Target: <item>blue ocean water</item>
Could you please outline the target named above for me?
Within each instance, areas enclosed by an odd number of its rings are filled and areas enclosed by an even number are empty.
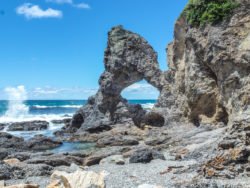
[[[66,118],[70,118],[77,110],[87,102],[86,100],[38,100],[16,101],[7,101],[2,100],[0,103],[0,123],[4,123],[6,125],[4,130],[2,130],[19,137],[23,137],[26,141],[27,140],[33,137],[38,134],[41,134],[50,137],[54,137],[54,132],[60,130],[64,125],[63,123],[59,124],[55,124],[52,120],[61,120]],[[39,131],[8,131],[8,123],[24,121],[33,121],[35,120],[40,120],[49,122],[49,126],[48,129]],[[89,149],[94,147],[93,143],[72,143],[64,142],[61,146],[53,150],[55,152],[64,152],[84,150]],[[129,100],[129,103],[134,104],[140,104],[146,109],[152,108],[156,100]]]
[[[31,115],[36,116],[43,115],[72,115],[73,113],[87,102],[86,100],[28,100],[23,102],[28,108],[28,114]],[[155,100],[129,100],[129,103],[134,104],[140,104],[145,108],[152,108],[153,104],[157,101]],[[9,105],[9,101],[5,100],[0,100],[0,117],[4,115],[8,109]]]

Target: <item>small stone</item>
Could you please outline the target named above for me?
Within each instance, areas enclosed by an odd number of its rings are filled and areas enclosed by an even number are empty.
[[[125,164],[125,160],[124,160],[122,155],[112,155],[114,156],[110,156],[101,160],[99,164],[101,165],[106,164],[112,164],[123,165]]]
[[[0,182],[0,188],[3,188],[5,186],[5,182],[6,181],[2,180]]]
[[[11,166],[15,166],[21,163],[20,160],[19,160],[15,158],[11,158],[13,159],[8,159],[4,160],[5,163]]]

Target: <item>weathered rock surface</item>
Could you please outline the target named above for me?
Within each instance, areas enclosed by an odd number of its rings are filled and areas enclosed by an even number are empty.
[[[8,127],[8,131],[35,131],[44,130],[48,128],[49,124],[48,122],[44,121],[30,121],[28,122],[21,122],[11,123]]]
[[[130,136],[124,136],[120,135],[122,136],[107,137],[103,137],[105,138],[100,139],[97,141],[97,145],[98,147],[113,146],[123,146],[138,145],[139,143],[136,139]]]
[[[231,16],[218,24],[212,25],[208,24],[202,28],[192,27],[186,22],[185,17],[181,16],[178,20],[175,27],[175,39],[168,47],[168,56],[169,70],[166,74],[170,79],[170,93],[174,100],[170,108],[180,112],[179,119],[192,122],[198,126],[202,124],[212,124],[213,126],[221,122],[228,125],[228,131],[223,135],[224,139],[216,150],[209,156],[213,158],[207,162],[204,172],[206,177],[223,177],[232,178],[237,176],[245,171],[236,169],[245,169],[245,166],[249,163],[248,158],[250,154],[248,150],[249,145],[247,128],[249,123],[250,113],[250,46],[249,38],[250,36],[250,1],[238,0],[239,6]],[[161,95],[158,106],[164,108],[163,104],[170,104],[168,97]]]
[[[55,148],[61,145],[62,143],[62,142],[54,140],[50,138],[46,137],[42,135],[37,135],[35,136],[27,142],[27,148],[34,150],[46,150]]]
[[[56,134],[62,141],[66,135],[70,141],[88,141],[97,142],[98,150],[86,156],[76,155],[45,153],[41,154],[32,154],[6,150],[10,148],[17,150],[28,148],[35,150],[45,150],[59,146],[60,142],[39,136],[27,142],[20,138],[15,137],[7,133],[0,133],[0,159],[6,162],[0,162],[0,179],[11,179],[26,178],[30,176],[48,176],[55,168],[68,170],[71,163],[86,166],[83,168],[98,169],[104,168],[110,170],[111,174],[108,185],[114,186],[113,179],[117,180],[118,187],[135,187],[144,183],[150,183],[142,186],[161,185],[172,187],[245,187],[249,185],[250,169],[250,66],[250,1],[244,0],[237,0],[240,4],[232,15],[220,23],[213,25],[208,24],[201,27],[192,27],[186,22],[185,17],[180,16],[175,26],[174,40],[168,47],[168,63],[169,70],[165,72],[160,71],[157,61],[157,55],[147,41],[138,35],[124,29],[120,26],[113,28],[109,33],[108,43],[104,58],[105,70],[99,80],[99,88],[96,94],[88,99],[88,103],[76,113],[71,121],[64,122],[66,126]],[[160,91],[160,96],[153,110],[147,112],[139,105],[131,105],[121,97],[121,93],[125,87],[144,79]],[[88,172],[80,170],[76,172],[57,172],[52,178],[51,187],[83,186],[87,182],[99,182],[100,176],[92,173],[89,177]],[[131,164],[126,164],[124,157],[128,159]],[[123,168],[116,164],[124,164]],[[102,180],[100,186],[105,186]],[[148,178],[152,182],[145,182]],[[53,123],[62,123],[58,120]],[[148,163],[142,165],[135,163]]]
[[[98,173],[100,174],[90,171],[89,171],[78,170],[73,173],[68,173],[60,171],[55,171],[51,176],[51,181],[50,185],[47,186],[47,188],[75,188],[79,187],[86,188],[94,188],[92,187],[99,188],[105,188],[105,179],[104,181],[105,174],[104,172]]]
[[[33,156],[32,158],[25,161],[28,164],[45,164],[53,167],[62,166],[69,166],[73,163],[75,164],[82,165],[83,161],[83,156],[78,157],[78,156],[69,155],[65,154],[53,154],[51,155],[43,155]]]
[[[0,142],[1,148],[21,148],[19,149],[23,148],[24,143],[24,139],[22,138],[17,137],[5,132],[0,132]]]

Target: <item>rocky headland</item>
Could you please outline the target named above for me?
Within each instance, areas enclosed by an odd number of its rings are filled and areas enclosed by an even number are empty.
[[[77,111],[71,120],[64,120],[65,126],[60,130],[54,133],[54,139],[38,135],[28,141],[4,132],[0,132],[0,179],[3,187],[77,188],[79,187],[120,188],[192,187],[250,187],[250,181],[250,11],[250,0],[236,0],[237,5],[226,18],[218,22],[199,25],[194,25],[189,22],[186,15],[182,14],[178,19],[175,26],[173,42],[167,46],[168,65],[169,70],[164,72],[159,69],[156,52],[144,38],[119,26],[112,28],[108,34],[108,41],[104,56],[104,63],[105,69],[99,80],[99,88],[97,93],[89,98],[87,104]],[[143,79],[160,91],[160,95],[153,109],[149,111],[144,109],[139,105],[131,105],[121,96],[121,92],[127,87]],[[50,151],[66,142],[88,142],[95,143],[95,147],[85,151],[58,153]],[[11,124],[8,128],[14,131],[44,129],[48,126],[46,122],[36,122]],[[2,130],[7,125],[0,125]]]

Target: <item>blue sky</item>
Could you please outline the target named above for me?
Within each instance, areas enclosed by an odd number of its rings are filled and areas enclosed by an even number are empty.
[[[0,71],[0,99],[4,99],[7,97],[4,91],[6,87],[15,87],[21,85],[25,86],[30,99],[85,99],[90,95],[94,94],[98,86],[98,78],[104,69],[103,62],[103,56],[107,41],[107,33],[111,27],[121,24],[126,28],[143,36],[154,48],[157,52],[161,70],[167,70],[165,49],[168,43],[172,41],[174,24],[179,15],[185,6],[188,0],[180,0],[176,1],[164,0],[0,0],[0,27],[1,31],[0,36],[0,62],[1,66]],[[140,82],[128,88],[123,92],[123,96],[127,98],[139,98],[148,99],[157,97],[158,92],[144,82]]]

